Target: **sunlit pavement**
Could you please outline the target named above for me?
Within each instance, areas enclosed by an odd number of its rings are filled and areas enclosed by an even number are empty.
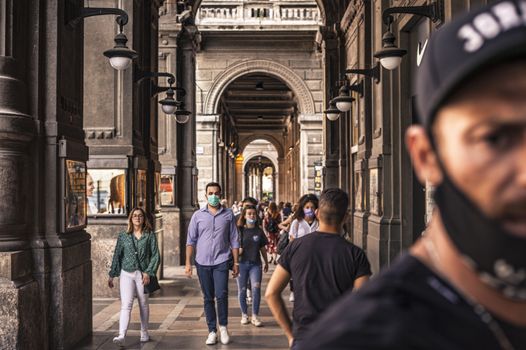
[[[231,341],[228,345],[204,345],[208,332],[204,314],[202,297],[194,267],[194,276],[191,280],[184,276],[184,267],[178,267],[168,271],[166,280],[161,281],[162,290],[154,294],[150,299],[150,342],[140,343],[140,322],[138,305],[136,301],[133,308],[131,321],[126,339],[126,349],[287,349],[287,341],[281,330],[273,318],[263,296],[261,301],[260,318],[263,323],[262,327],[257,328],[251,324],[245,325],[240,324],[240,311],[237,296],[237,288],[235,280],[230,277],[229,290],[229,329]],[[94,298],[93,303],[93,335],[78,345],[77,349],[114,349],[118,347],[112,343],[113,336],[117,336],[120,306],[120,300],[111,298]],[[263,276],[262,295],[272,272],[272,270]],[[283,297],[288,306],[292,306],[288,301],[289,291],[285,290]]]

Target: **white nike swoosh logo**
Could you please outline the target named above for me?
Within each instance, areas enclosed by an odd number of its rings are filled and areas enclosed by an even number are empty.
[[[417,53],[417,66],[420,66],[421,62],[425,52],[427,46],[428,40],[427,38],[423,46],[420,49],[420,45],[418,46]]]

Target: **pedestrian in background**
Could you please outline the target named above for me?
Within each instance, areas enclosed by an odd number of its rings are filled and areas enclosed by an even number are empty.
[[[186,249],[186,267],[185,272],[188,277],[192,277],[191,257],[196,250],[195,263],[204,301],[204,308],[209,334],[206,340],[207,345],[217,344],[217,316],[219,319],[220,342],[227,345],[230,341],[230,336],[227,328],[228,322],[228,283],[229,265],[231,264],[233,278],[237,277],[239,269],[238,257],[239,249],[239,236],[232,210],[221,205],[220,200],[222,194],[220,185],[215,182],[207,183],[205,188],[207,201],[207,205],[194,213],[189,224]],[[216,300],[217,302],[217,314],[216,311]]]
[[[318,208],[318,198],[313,194],[306,194],[301,197],[298,202],[298,207],[294,214],[294,219],[291,224],[289,230],[289,238],[291,242],[296,239],[307,235],[317,230],[319,225],[316,215],[316,211]],[[290,290],[289,301],[293,302],[295,301],[294,294],[294,283],[292,279],[290,281]]]
[[[140,341],[145,342],[149,341],[148,327],[149,321],[149,295],[144,293],[144,286],[150,284],[150,278],[156,275],[160,262],[160,256],[156,236],[146,213],[142,208],[134,208],[130,213],[128,219],[128,226],[126,231],[119,233],[112,260],[108,283],[109,288],[114,288],[113,278],[120,277],[120,290],[121,308],[119,322],[119,334],[112,342],[120,346],[125,346],[125,339],[129,323],[135,294],[138,300],[140,311],[141,330]]]
[[[319,218],[319,227],[317,231],[296,239],[289,244],[279,259],[279,263],[270,280],[266,290],[266,299],[273,315],[289,340],[289,345],[294,349],[301,349],[301,340],[308,335],[307,327],[315,320],[320,313],[347,291],[360,288],[368,279],[371,273],[369,262],[363,250],[341,237],[342,226],[347,213],[349,201],[348,195],[340,189],[328,189],[323,191],[320,199],[319,206],[316,210]],[[282,292],[291,278],[294,278],[295,300],[293,308],[293,322],[289,317],[281,295]],[[337,323],[325,325],[328,332],[338,327]],[[345,311],[352,314],[352,308]],[[318,349],[331,349],[327,347]]]
[[[272,263],[277,264],[277,254],[276,247],[280,229],[279,230],[279,225],[281,221],[281,216],[279,212],[275,202],[271,202],[265,215],[263,222],[263,226],[268,239],[267,251],[271,255],[269,263]]]
[[[265,234],[258,224],[257,217],[256,207],[248,205],[244,207],[241,215],[237,224],[240,232],[240,244],[239,275],[237,279],[238,289],[238,296],[242,315],[241,318],[241,324],[248,324],[247,287],[247,282],[250,280],[252,299],[252,313],[251,322],[255,327],[260,327],[262,323],[258,316],[260,307],[262,272],[268,272],[268,267],[267,252],[265,247],[268,243]],[[264,265],[262,268],[261,259],[263,257]]]

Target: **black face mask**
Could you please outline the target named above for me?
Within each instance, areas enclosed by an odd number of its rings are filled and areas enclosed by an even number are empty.
[[[455,246],[477,272],[481,280],[499,291],[508,298],[526,301],[526,239],[514,236],[504,229],[498,222],[487,217],[455,186],[443,171],[444,177],[443,181],[436,189],[434,196],[435,201],[439,209],[442,220],[448,234]]]

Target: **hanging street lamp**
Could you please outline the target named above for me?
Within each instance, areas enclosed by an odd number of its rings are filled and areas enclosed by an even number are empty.
[[[127,38],[123,32],[123,28],[128,22],[128,15],[124,10],[117,8],[92,8],[83,6],[84,1],[78,0],[67,0],[65,4],[65,21],[67,25],[73,28],[85,18],[90,17],[104,15],[117,15],[116,21],[119,26],[119,33],[114,37],[115,44],[114,48],[107,50],[103,53],[109,60],[110,64],[114,69],[122,71],[128,68],[133,60],[138,56],[136,51],[130,49],[126,46]]]

